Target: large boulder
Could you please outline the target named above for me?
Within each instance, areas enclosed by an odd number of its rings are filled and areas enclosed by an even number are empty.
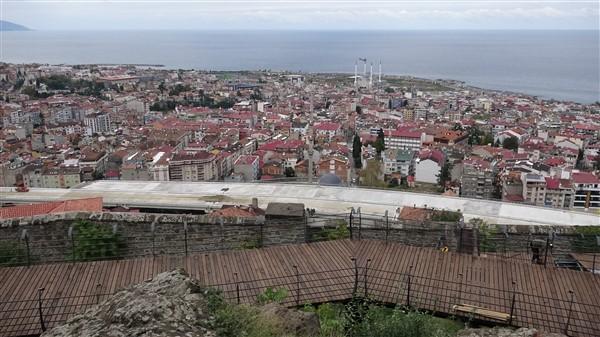
[[[207,329],[210,318],[207,313],[203,290],[197,281],[190,279],[183,269],[160,274],[151,280],[128,288],[119,292],[100,304],[91,308],[83,314],[71,318],[63,325],[43,333],[42,337],[127,337],[131,336],[146,337],[214,337],[215,333]]]

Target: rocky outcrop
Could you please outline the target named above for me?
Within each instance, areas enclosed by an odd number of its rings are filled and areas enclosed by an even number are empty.
[[[557,333],[547,333],[540,331],[536,329],[528,328],[520,328],[515,330],[507,328],[482,328],[480,329],[468,329],[462,330],[458,333],[457,337],[566,337],[565,335]]]
[[[216,336],[214,332],[208,329],[210,317],[206,314],[207,310],[202,287],[182,270],[176,270],[160,274],[150,281],[130,287],[117,293],[104,302],[90,309],[83,314],[71,318],[65,324],[44,333],[42,337],[74,337],[78,336],[97,337],[127,337],[131,336],[148,337],[173,337],[177,336],[186,337],[209,337]]]
[[[65,324],[44,333],[41,337],[201,337],[216,337],[215,326],[214,292],[206,289],[180,269],[159,274],[151,280],[130,287],[117,293],[106,300],[83,313],[68,320]],[[320,324],[316,314],[287,309],[279,304],[268,304],[258,308],[250,307],[252,311],[257,313],[254,318],[274,323],[285,335],[306,337],[319,335]]]

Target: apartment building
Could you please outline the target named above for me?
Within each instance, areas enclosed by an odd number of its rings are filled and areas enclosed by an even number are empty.
[[[182,152],[175,154],[168,163],[169,171],[169,180],[178,181],[208,181],[217,180],[218,176],[218,172],[216,156],[206,151],[201,151],[197,152],[191,153]]]
[[[491,199],[494,193],[495,187],[494,188],[495,170],[493,164],[484,160],[476,158],[468,159],[463,161],[463,170],[461,180],[461,196],[466,197],[482,199]]]

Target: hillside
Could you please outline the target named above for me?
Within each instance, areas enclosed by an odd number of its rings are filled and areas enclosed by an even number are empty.
[[[7,21],[1,20],[0,21],[0,31],[29,31],[30,29],[24,26]]]

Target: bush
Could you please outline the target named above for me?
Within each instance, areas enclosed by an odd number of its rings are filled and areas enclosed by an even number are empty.
[[[12,241],[2,241],[0,244],[0,266],[16,266],[23,265],[27,263],[27,254],[25,249],[18,244],[18,242]]]
[[[103,226],[90,223],[82,220],[75,225],[74,240],[74,259],[84,261],[101,259],[114,258],[122,256],[126,244],[120,234],[114,232],[110,229]]]
[[[600,236],[600,227],[592,226],[578,226],[574,229],[577,236],[573,241],[572,247],[575,252],[586,253],[600,253],[600,246],[597,237]]]
[[[251,337],[275,337],[284,336],[283,330],[279,321],[261,316],[258,309],[250,306],[229,304],[225,302],[220,292],[213,290],[209,290],[205,295],[207,302],[207,309],[209,314],[213,317],[212,326],[218,337],[236,337],[240,336]]]
[[[315,235],[315,239],[319,241],[326,240],[333,240],[349,238],[350,236],[350,232],[348,226],[346,222],[342,220],[338,220],[335,228],[323,228]]]
[[[394,309],[390,309],[383,307],[371,306],[363,322],[357,326],[350,337],[447,337],[455,335],[459,328],[458,324],[451,326],[442,323],[431,315],[415,311],[405,311],[398,308]]]
[[[462,213],[458,211],[454,211],[442,210],[440,211],[434,211],[432,216],[432,220],[434,221],[455,222],[459,221],[462,217]]]
[[[269,303],[280,303],[286,299],[288,295],[287,289],[283,288],[274,288],[268,287],[263,293],[258,295],[257,302],[262,305]]]

